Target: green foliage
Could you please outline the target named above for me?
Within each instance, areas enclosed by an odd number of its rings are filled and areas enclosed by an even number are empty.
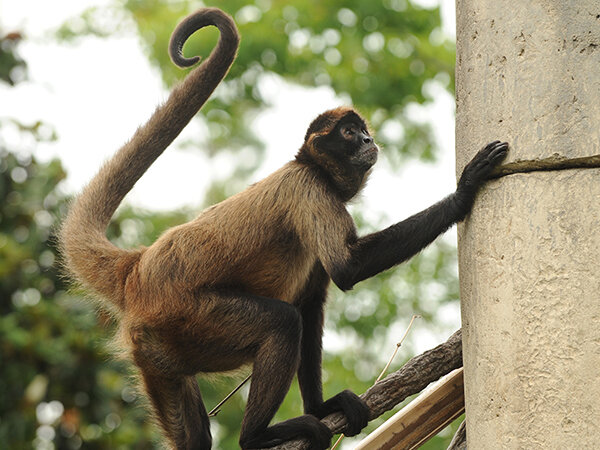
[[[0,79],[8,84],[13,85],[26,78],[26,64],[20,56],[18,52],[18,43],[21,41],[22,37],[19,33],[15,32],[4,35],[3,34],[0,28]]]
[[[415,124],[406,114],[406,106],[412,102],[426,102],[423,87],[426,80],[437,79],[451,89],[453,85],[454,46],[442,36],[439,9],[425,10],[405,0],[389,0],[378,2],[324,0],[317,2],[258,0],[253,3],[237,0],[224,0],[217,5],[234,17],[242,37],[238,56],[223,86],[203,109],[209,132],[208,142],[210,151],[222,151],[224,147],[231,151],[250,146],[261,152],[260,138],[253,135],[251,123],[257,112],[268,106],[269,99],[260,88],[266,74],[273,73],[308,87],[329,86],[366,115],[375,130],[384,125],[394,125],[404,131],[401,142],[383,134],[377,137],[392,161],[402,160],[395,155],[401,155],[429,159],[433,157],[432,137],[428,126]],[[193,9],[189,3],[129,0],[125,5],[132,13],[142,38],[146,42],[151,59],[160,66],[165,80],[169,86],[186,74],[171,63],[165,50],[174,24]],[[208,55],[217,41],[218,31],[207,28],[190,40],[184,48],[187,55]]]
[[[9,151],[0,136],[0,440],[3,448],[26,448],[51,442],[58,448],[115,449],[158,448],[157,435],[133,387],[130,366],[111,357],[109,342],[115,323],[91,302],[82,300],[82,292],[70,291],[59,273],[52,234],[64,212],[68,200],[59,187],[65,174],[59,161],[44,162]],[[406,115],[407,104],[428,101],[422,89],[428,79],[436,78],[451,87],[454,57],[452,45],[441,37],[439,11],[422,9],[405,0],[321,2],[258,0],[254,3],[225,0],[218,4],[235,17],[243,37],[239,55],[226,82],[202,111],[209,133],[203,145],[212,153],[250,148],[260,154],[264,150],[261,139],[252,133],[252,120],[271,100],[259,89],[264,76],[279,76],[308,87],[327,85],[365,113],[375,129],[391,123],[399,124],[404,133],[401,141],[382,140],[393,162],[409,156],[432,158],[432,141],[427,127],[414,125]],[[412,314],[421,314],[428,329],[433,329],[439,304],[458,298],[454,249],[441,242],[401,267],[360,284],[351,294],[333,290],[327,310],[327,340],[346,344],[325,353],[323,365],[326,397],[348,388],[360,393],[370,386],[393,349],[389,343],[399,338]],[[152,61],[160,68],[169,86],[185,75],[167,60],[166,46],[174,25],[192,9],[192,2],[130,0],[104,8],[94,8],[66,22],[57,32],[57,37],[68,42],[90,32],[98,37],[127,32],[134,23]],[[125,247],[151,244],[164,229],[188,219],[191,212],[155,213],[124,207],[107,231],[113,242]],[[236,448],[245,399],[246,388],[227,403],[212,424],[219,449]],[[22,79],[26,65],[17,54],[16,40],[0,40],[0,79],[12,84]],[[237,385],[243,374],[229,378],[199,381],[207,409],[212,407]],[[208,55],[219,35],[210,29],[191,39],[185,50],[186,54]],[[27,127],[6,117],[0,127],[13,126],[36,141],[55,138],[53,131],[42,122]],[[302,413],[302,405],[296,382],[275,418],[279,421]],[[255,167],[234,171],[235,185],[243,185]],[[222,184],[211,188],[210,201],[218,201],[229,191]],[[445,448],[450,436],[440,436],[427,443],[427,449]],[[367,223],[357,214],[358,227],[365,232],[377,227]],[[399,367],[411,348],[409,344],[390,370]],[[394,412],[371,424],[369,431]]]
[[[132,401],[136,398],[127,381],[125,366],[111,359],[104,344],[110,334],[111,321],[103,315],[96,319],[94,308],[79,297],[70,294],[57,269],[57,254],[53,245],[52,232],[64,212],[66,199],[57,187],[65,174],[58,160],[40,163],[33,158],[18,156],[0,148],[0,291],[0,440],[4,448],[24,448],[26,443],[52,440],[58,448],[77,448],[85,441],[85,449],[146,448],[156,437],[154,430],[145,423],[145,413]]]
[[[239,54],[227,78],[203,109],[202,117],[206,124],[208,133],[201,146],[211,154],[225,151],[234,152],[250,148],[262,156],[264,151],[262,137],[255,135],[252,124],[257,114],[268,106],[271,99],[261,86],[269,75],[276,75],[307,87],[330,86],[347,103],[352,103],[367,117],[376,130],[388,125],[401,130],[402,139],[382,133],[377,137],[392,162],[401,162],[407,157],[432,159],[434,155],[433,139],[428,125],[414,123],[408,116],[405,108],[411,103],[428,101],[424,88],[426,81],[434,79],[449,89],[453,90],[454,45],[441,32],[439,8],[424,9],[407,0],[386,0],[382,2],[366,2],[358,0],[312,2],[272,0],[257,0],[253,3],[239,0],[223,0],[217,5],[234,17],[242,35]],[[170,63],[166,48],[173,28],[181,18],[201,5],[196,2],[173,2],[166,0],[126,0],[124,4],[152,61],[159,67],[167,85],[171,86],[187,73]],[[92,8],[81,17],[67,21],[59,31],[59,37],[72,39],[85,33],[101,36],[125,32],[131,23],[118,4],[105,8]],[[217,29],[207,28],[191,38],[184,48],[185,55],[207,56],[215,46],[218,36]],[[256,158],[256,166],[234,172],[235,179],[247,179],[262,158]]]

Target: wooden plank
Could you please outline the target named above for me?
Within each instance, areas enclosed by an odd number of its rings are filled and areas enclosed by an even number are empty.
[[[428,388],[409,404],[398,412],[358,444],[355,450],[380,450],[397,449],[408,450],[417,448],[439,432],[464,412],[464,392],[463,369],[459,368],[450,373]]]

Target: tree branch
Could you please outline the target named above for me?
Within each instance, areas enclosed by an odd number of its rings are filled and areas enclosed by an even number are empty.
[[[466,421],[463,421],[460,425],[455,434],[447,450],[467,450],[466,433]]]
[[[400,369],[377,383],[360,396],[366,403],[370,410],[370,420],[375,419],[401,402],[408,397],[421,391],[429,384],[457,368],[462,367],[462,349],[461,330],[457,330],[446,342],[411,359]],[[342,413],[336,413],[323,418],[322,422],[327,425],[334,434],[342,433],[347,423]],[[300,440],[295,440],[270,448],[274,450],[308,450],[308,442]]]

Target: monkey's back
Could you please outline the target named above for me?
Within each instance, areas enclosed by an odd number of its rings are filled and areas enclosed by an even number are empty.
[[[311,193],[302,191],[312,184],[305,183],[305,178],[312,176],[308,169],[292,161],[268,177],[220,203],[205,210],[194,220],[168,230],[143,254],[138,267],[137,275],[142,291],[153,297],[160,297],[161,291],[168,290],[169,297],[173,290],[197,290],[224,287],[291,302],[305,283],[317,259],[315,253],[299,236],[292,216],[297,214],[298,199],[305,199]]]

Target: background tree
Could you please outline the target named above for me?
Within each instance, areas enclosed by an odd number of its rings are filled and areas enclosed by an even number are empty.
[[[149,448],[156,438],[130,382],[128,366],[111,358],[107,342],[113,324],[108,316],[97,315],[91,302],[81,302],[82,292],[69,292],[58,272],[52,234],[68,200],[59,185],[65,174],[58,160],[42,164],[32,156],[39,141],[57,138],[44,122],[25,127],[9,118],[0,122],[0,215],[1,316],[0,321],[0,440],[13,448],[28,447],[32,441],[38,448]],[[449,89],[453,86],[453,45],[441,34],[439,9],[424,9],[404,0],[377,2],[348,1],[341,5],[331,0],[315,3],[260,0],[254,3],[226,0],[218,5],[235,17],[243,37],[239,55],[226,82],[204,108],[200,118],[208,134],[192,144],[194,148],[206,149],[211,154],[245,155],[255,152],[254,164],[238,166],[230,178],[216,182],[205,197],[208,205],[244,188],[264,157],[265,147],[253,130],[253,119],[273,102],[263,86],[273,76],[307,87],[330,86],[348,103],[353,102],[369,119],[386,149],[387,161],[394,166],[410,158],[433,159],[435,146],[429,127],[412,121],[407,112],[409,104],[428,102],[425,86],[433,80]],[[333,288],[327,312],[327,337],[341,344],[324,355],[325,396],[349,388],[361,393],[373,382],[391,349],[385,344],[400,335],[413,313],[432,321],[441,302],[457,301],[454,248],[442,240],[404,266],[362,283],[353,293],[343,294]],[[176,22],[194,7],[185,2],[131,1],[105,8],[96,8],[66,22],[55,35],[63,44],[91,33],[99,36],[130,32],[133,24],[151,61],[159,68],[168,87],[185,75],[168,61],[165,45]],[[108,230],[113,240],[123,246],[150,244],[161,231],[192,216],[193,212],[154,213],[125,207]],[[243,395],[236,395],[217,417],[212,428],[220,448],[235,448],[244,404]],[[0,48],[0,77],[11,84],[23,78],[26,65],[18,56],[17,40],[8,36]],[[200,381],[207,406],[214,405],[239,381],[236,377],[213,384]],[[207,55],[217,40],[217,31],[203,30],[201,39],[194,37],[184,51],[189,54]],[[279,412],[277,420],[301,414],[302,405],[296,384]],[[2,138],[2,132],[10,129],[26,135],[30,149],[11,149]],[[363,232],[378,228],[378,223],[365,223],[357,207],[354,214]],[[445,448],[447,441],[439,437],[427,444],[432,448]],[[399,141],[384,130],[395,127],[401,130]]]

